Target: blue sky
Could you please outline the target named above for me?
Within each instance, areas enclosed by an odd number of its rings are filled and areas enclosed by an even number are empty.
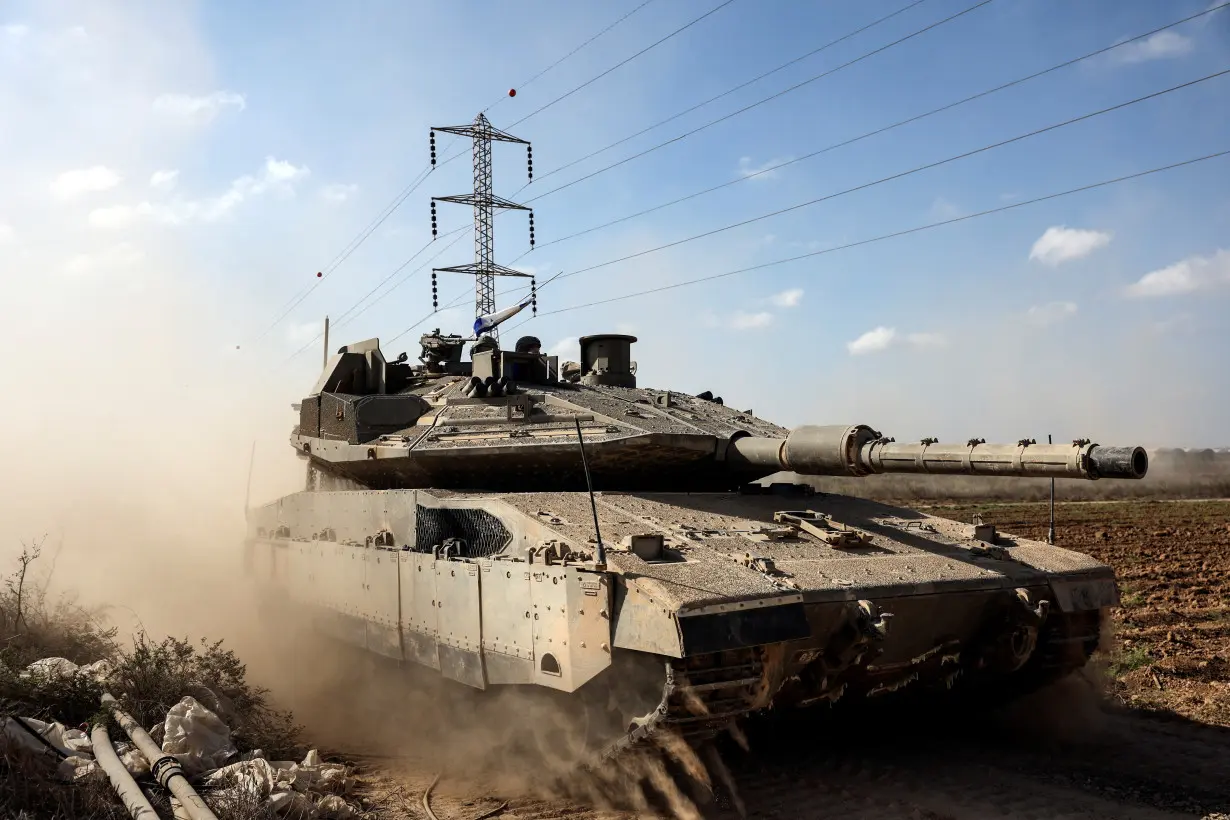
[[[526,200],[830,69],[969,7],[975,0],[928,0],[789,68],[555,175],[550,172],[907,5],[907,0],[737,1],[515,127],[510,125],[717,5],[719,0],[654,0],[534,82],[520,85],[643,1],[601,4],[293,3],[110,4],[9,2],[0,7],[0,151],[7,181],[0,193],[0,272],[9,298],[0,310],[9,350],[37,338],[42,354],[17,363],[17,383],[59,385],[65,361],[77,389],[105,399],[86,424],[71,410],[26,410],[31,438],[83,423],[120,452],[192,428],[199,436],[176,446],[229,459],[217,482],[231,481],[253,438],[283,458],[290,408],[317,377],[318,347],[285,361],[429,239],[429,197],[470,190],[466,156],[439,169],[319,285],[314,278],[426,167],[428,126],[468,123],[484,107],[493,123],[533,142],[537,180],[526,188],[523,148],[495,146],[496,193]],[[865,422],[901,438],[1095,437],[1151,445],[1228,445],[1230,244],[1230,158],[650,297],[542,316],[504,335],[531,332],[562,353],[588,332],[633,331],[643,386],[709,391],[784,424]],[[1208,0],[1067,3],[1063,0],[996,0],[944,25],[679,142],[534,202],[538,247],[530,254],[524,213],[497,218],[496,259],[547,276],[604,262],[887,176],[1230,68],[1230,11],[1221,11],[989,97],[617,226],[558,243],[553,240],[862,134],[1209,8]],[[561,280],[541,291],[541,313],[861,240],[1230,148],[1227,76],[1056,131],[755,224]],[[424,270],[333,334],[333,342],[395,336],[430,311],[430,274]],[[417,355],[417,335],[436,326],[464,333],[474,318],[466,301],[399,338],[385,353]],[[469,223],[468,208],[440,205],[442,233]],[[436,264],[460,264],[473,258],[468,232]],[[473,290],[470,278],[442,275],[443,301]],[[57,461],[22,451],[49,481]],[[309,286],[313,291],[268,333],[286,305]],[[459,149],[442,135],[444,157]]]

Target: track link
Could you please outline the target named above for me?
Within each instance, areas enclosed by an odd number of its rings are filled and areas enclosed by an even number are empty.
[[[766,678],[763,648],[755,648],[677,659],[664,659],[664,681],[661,700],[653,711],[632,721],[626,734],[600,748],[586,765],[593,765],[625,755],[656,750],[669,735],[696,747],[716,737],[733,724],[764,709],[771,699]],[[1041,631],[1031,661],[1006,679],[1002,677],[980,681],[976,689],[1000,702],[1012,700],[1077,671],[1086,664],[1098,644],[1100,621],[1097,611],[1070,615],[1051,614]]]

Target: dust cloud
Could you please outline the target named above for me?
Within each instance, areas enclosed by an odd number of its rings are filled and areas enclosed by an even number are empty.
[[[0,558],[5,572],[23,545],[43,540],[44,557],[34,566],[52,595],[69,594],[85,606],[100,606],[126,641],[140,634],[224,641],[246,664],[250,682],[269,689],[274,706],[292,710],[310,744],[354,754],[380,754],[447,770],[452,777],[543,797],[573,796],[594,805],[668,805],[678,816],[688,816],[693,801],[677,789],[662,762],[641,756],[586,777],[575,777],[589,723],[552,692],[511,687],[483,694],[443,680],[430,670],[400,668],[314,635],[300,612],[279,610],[261,596],[242,570],[245,502],[257,506],[303,487],[304,468],[287,441],[294,419],[291,407],[317,373],[318,352],[291,369],[283,365],[290,348],[276,334],[250,349],[228,337],[227,307],[205,293],[160,282],[143,291],[87,286],[80,292],[59,294],[30,287],[4,331],[12,357],[0,457],[8,476],[0,500]],[[703,768],[684,748],[666,753],[703,776]]]

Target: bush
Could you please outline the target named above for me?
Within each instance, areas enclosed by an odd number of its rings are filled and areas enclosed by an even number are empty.
[[[156,644],[141,634],[132,650],[121,653],[107,680],[110,691],[142,726],[148,727],[163,720],[168,710],[186,695],[191,695],[225,721],[231,727],[233,740],[240,751],[261,748],[274,759],[300,758],[305,750],[299,746],[299,730],[291,714],[274,709],[267,700],[268,691],[246,682],[246,667],[233,652],[222,648],[222,640],[211,643],[202,638],[199,649],[185,639],[167,638]]]
[[[106,722],[113,741],[126,737],[100,703],[104,690],[115,696],[125,710],[147,729],[162,723],[169,709],[189,694],[229,724],[235,746],[241,753],[260,747],[272,759],[299,759],[304,753],[292,715],[271,707],[265,690],[247,683],[245,665],[219,641],[192,643],[186,639],[168,638],[155,642],[142,632],[128,650],[116,643],[117,630],[106,625],[102,609],[82,608],[70,594],[53,601],[46,595],[51,573],[39,582],[32,571],[43,550],[41,541],[23,547],[16,570],[0,584],[0,718],[22,716],[73,726]],[[54,762],[7,749],[0,742],[0,817],[59,818],[91,817],[107,820],[129,816],[102,777],[73,785],[56,779]],[[101,681],[85,674],[21,676],[31,662],[58,656],[80,665],[106,660],[110,669]],[[219,817],[254,817],[248,806],[219,806]],[[166,799],[156,788],[151,796]]]

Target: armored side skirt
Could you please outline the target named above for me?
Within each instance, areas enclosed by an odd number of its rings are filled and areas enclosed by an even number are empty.
[[[382,547],[363,547],[327,541],[254,538],[246,542],[248,570],[269,594],[278,594],[300,608],[327,635],[396,661],[411,661],[440,671],[443,676],[482,689],[491,684],[535,684],[568,692],[575,691],[611,664],[608,576],[573,566],[530,564],[502,559],[437,558],[434,554]]]

